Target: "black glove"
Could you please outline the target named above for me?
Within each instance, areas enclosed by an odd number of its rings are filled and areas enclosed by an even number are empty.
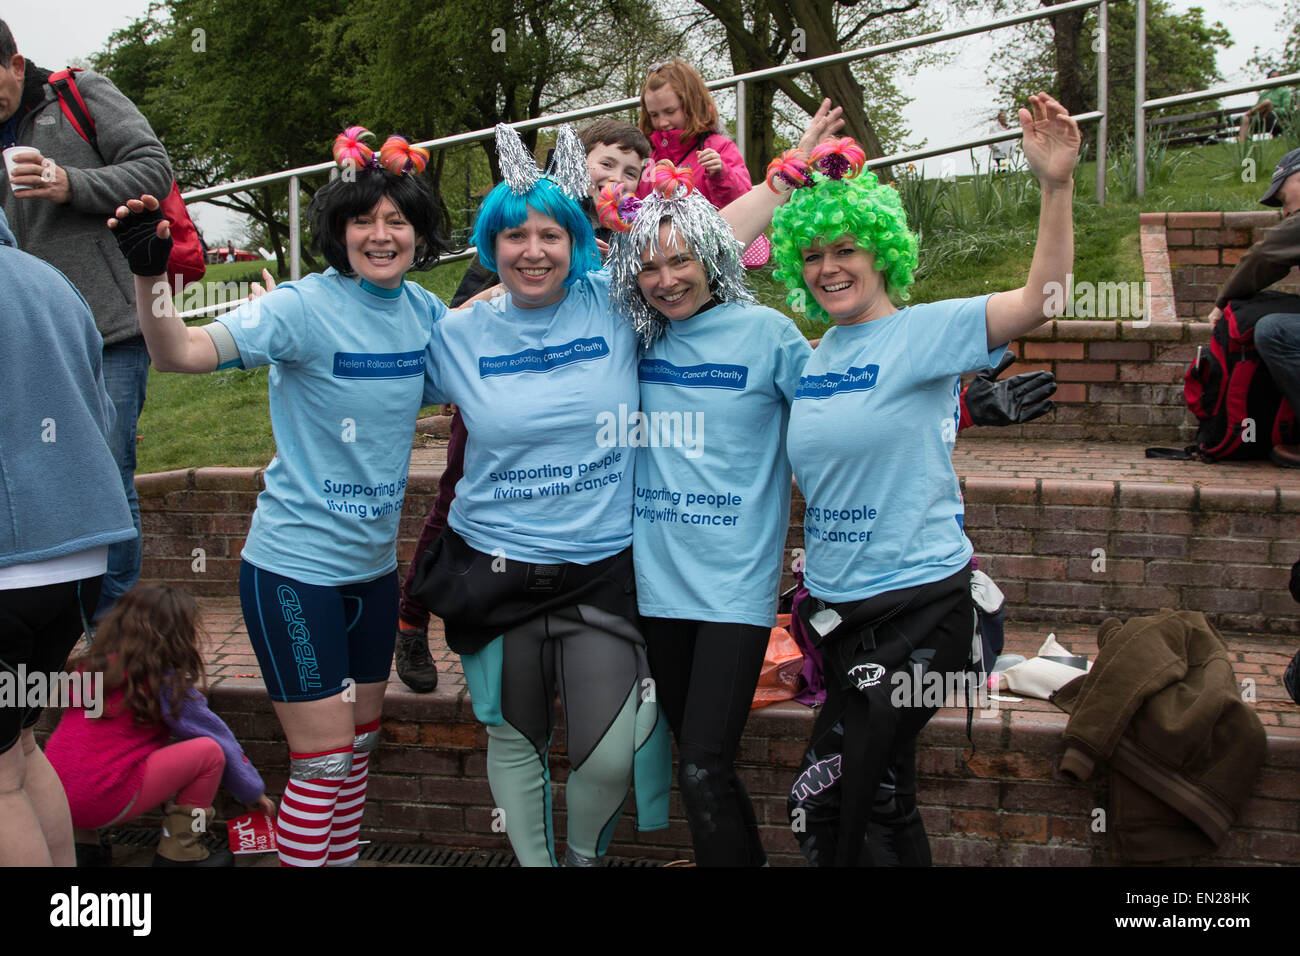
[[[164,218],[160,208],[152,211],[144,210],[138,213],[128,211],[127,216],[117,217],[118,225],[112,228],[121,252],[126,257],[130,270],[136,275],[149,277],[165,275],[173,244],[171,237],[164,239],[157,236],[157,226]]]
[[[1041,371],[1018,374],[1002,382],[996,381],[999,375],[1017,359],[1009,350],[996,368],[983,371],[972,380],[965,393],[965,402],[970,419],[974,425],[1001,426],[1025,423],[1049,413],[1055,405],[1048,399],[1058,388],[1052,372]]]

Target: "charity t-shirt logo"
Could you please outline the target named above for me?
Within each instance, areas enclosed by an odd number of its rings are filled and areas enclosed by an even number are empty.
[[[548,372],[570,364],[602,359],[610,356],[610,348],[603,337],[577,339],[565,344],[523,350],[513,354],[479,357],[480,377],[528,372]]]
[[[747,384],[748,368],[744,366],[709,363],[686,367],[680,367],[661,359],[643,359],[639,362],[638,371],[639,382],[685,387],[708,388],[719,388],[735,390],[744,390]]]
[[[425,375],[425,354],[423,349],[408,352],[392,353],[367,353],[335,352],[333,360],[333,376],[337,378],[391,379]]]
[[[810,375],[801,377],[796,392],[795,398],[817,399],[829,397],[843,392],[866,391],[876,387],[879,375],[879,365],[870,364],[863,367],[851,367],[844,373],[829,372],[823,375]]]

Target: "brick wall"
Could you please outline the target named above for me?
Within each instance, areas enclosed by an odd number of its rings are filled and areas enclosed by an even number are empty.
[[[975,477],[962,480],[966,505],[965,527],[986,569],[998,581],[1020,620],[1054,620],[1089,623],[1165,607],[1194,607],[1205,612],[1216,627],[1300,635],[1300,608],[1287,594],[1288,569],[1295,560],[1294,532],[1300,520],[1300,492],[1289,489],[1152,484],[1137,482],[1067,481]],[[173,584],[200,595],[237,594],[239,556],[261,479],[261,469],[206,468],[137,476],[144,533],[143,579]],[[438,473],[415,469],[410,476],[399,532],[398,557],[404,568],[436,494]],[[796,486],[786,547],[786,568],[803,544],[803,500]],[[1106,550],[1105,571],[1092,571],[1097,547]],[[203,548],[203,571],[193,552]]]
[[[975,753],[966,738],[964,712],[942,711],[921,733],[918,749],[919,791],[937,865],[1101,865],[1113,863],[1106,834],[1093,831],[1094,809],[1108,807],[1105,773],[1083,786],[1054,778],[1066,716],[1044,703],[1037,712],[1007,712],[974,720]],[[485,774],[486,735],[463,696],[439,691],[429,697],[389,698],[382,730],[384,744],[373,759],[362,834],[375,841],[509,849],[504,834],[493,831],[492,801]],[[776,705],[752,714],[735,764],[755,806],[764,845],[774,865],[804,865],[786,815],[786,795],[811,731],[813,712],[797,705]],[[1220,851],[1205,863],[1294,863],[1300,856],[1300,733],[1269,727],[1269,756],[1250,803]],[[213,707],[222,715],[276,794],[283,788],[287,749],[259,681],[227,679],[213,694]],[[630,812],[619,823],[611,854],[667,860],[690,856],[690,832],[674,789],[669,830],[636,834]],[[551,759],[557,832],[565,832],[564,787],[568,769],[562,726],[557,732]]]
[[[1212,212],[1145,213],[1140,216],[1142,225],[1162,229],[1168,252],[1177,315],[1185,320],[1204,319],[1213,310],[1219,288],[1248,248],[1261,237],[1263,231],[1281,220],[1281,212],[1262,210],[1245,212]],[[1283,282],[1274,287],[1286,292],[1300,293],[1300,271],[1293,270]]]
[[[1105,321],[1062,319],[1049,322],[1011,346],[1019,358],[1002,377],[1039,369],[1055,373],[1058,383],[1054,412],[1028,425],[999,428],[974,428],[963,431],[961,440],[1030,440],[1047,437],[1054,441],[1108,441],[1170,445],[1189,444],[1196,430],[1183,398],[1183,376],[1199,344],[1209,342],[1209,324],[1197,322],[1153,321],[1146,325],[1131,321]]]
[[[1124,482],[973,477],[962,479],[965,508],[964,526],[981,564],[1000,586],[1017,620],[1099,623],[1107,618],[1149,613],[1164,607],[1200,609],[1220,629],[1300,635],[1300,608],[1288,593],[1289,569],[1296,559],[1295,532],[1300,523],[1300,492],[1289,489]],[[803,501],[796,486],[786,550],[787,568],[796,548],[803,548]],[[1104,566],[1094,550],[1104,550]]]
[[[237,593],[240,556],[258,494],[264,487],[261,468],[210,467],[137,475],[136,486],[140,505],[143,535],[142,579],[182,587],[197,595],[232,595]],[[410,472],[399,530],[398,557],[404,566],[410,558],[423,523],[436,498],[439,473],[417,470]]]

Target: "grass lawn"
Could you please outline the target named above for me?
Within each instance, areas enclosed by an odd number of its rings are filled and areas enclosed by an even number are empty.
[[[1137,218],[1139,211],[1222,211],[1256,209],[1274,166],[1290,144],[1277,140],[1255,145],[1250,153],[1229,144],[1169,151],[1149,149],[1147,196],[1140,205],[1132,194],[1132,157],[1122,150],[1112,150],[1106,207],[1093,203],[1094,165],[1083,163],[1076,178],[1075,225],[1076,280],[1121,282],[1142,281]],[[1036,188],[1006,176],[997,181],[966,177],[949,184],[919,184],[921,189],[942,191],[925,195],[936,209],[922,241],[922,259],[910,301],[925,302],[1017,287],[1024,282],[1033,253],[1038,208]],[[264,466],[274,454],[266,399],[266,368],[195,376],[151,372],[147,400],[140,423],[138,473],[207,465]],[[773,280],[770,267],[749,275],[758,301],[791,315],[809,337],[819,336],[826,326],[794,313],[785,304],[783,287]],[[468,264],[458,261],[408,277],[449,301]],[[210,265],[205,282],[248,282],[259,277],[261,263]]]

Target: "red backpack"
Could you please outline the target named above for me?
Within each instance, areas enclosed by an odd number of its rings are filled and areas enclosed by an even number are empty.
[[[1200,422],[1195,444],[1187,449],[1206,461],[1267,458],[1273,445],[1293,443],[1296,439],[1296,415],[1262,361],[1253,339],[1255,324],[1266,315],[1278,312],[1300,313],[1300,296],[1265,291],[1246,299],[1230,301],[1212,331],[1212,343],[1202,347],[1185,375],[1184,394],[1189,408]]]
[[[173,246],[168,262],[168,280],[175,290],[201,279],[205,273],[203,249],[196,229],[181,198],[178,184],[173,180],[171,190],[161,203],[162,216],[169,220]],[[77,87],[75,77],[76,69],[66,69],[51,74],[48,81],[56,93],[62,111],[75,131],[98,152],[97,134],[95,124]]]

